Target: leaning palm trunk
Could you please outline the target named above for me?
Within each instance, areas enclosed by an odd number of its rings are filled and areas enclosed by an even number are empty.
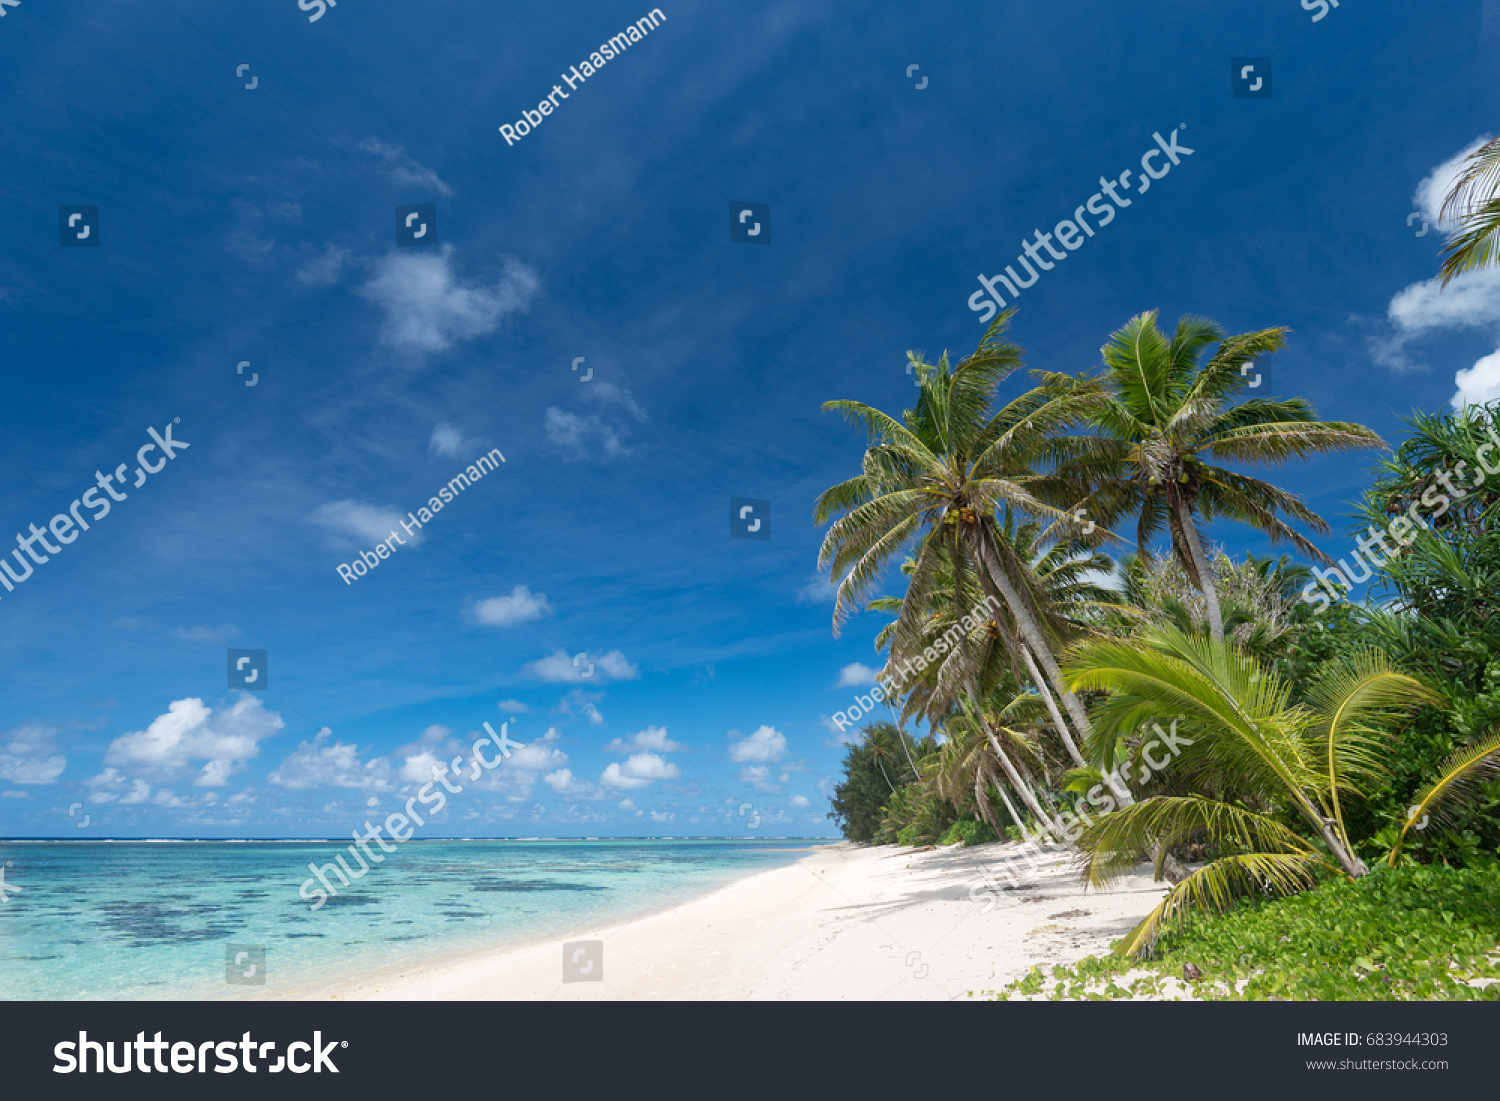
[[[1016,824],[1022,836],[1023,841],[1029,842],[1033,840],[1030,833],[1025,826],[1023,818],[1014,805],[1005,790],[1005,786],[998,782],[998,778],[994,778],[996,788],[1012,819]]]
[[[1036,794],[1021,775],[988,726],[987,722],[981,718],[981,722],[985,722],[985,732],[995,754],[1010,781],[1013,788],[1030,810],[1038,823],[1044,830],[1063,842],[1071,849],[1072,845],[1067,843],[1061,828],[1045,810]]]
[[[982,767],[975,769],[974,782],[974,795],[976,806],[982,820],[992,828],[997,835],[1003,837],[1003,831],[997,815],[986,791],[986,783],[994,783],[993,775]]]
[[[1070,756],[1078,767],[1086,767],[1086,763],[1073,740],[1069,729],[1058,708],[1055,697],[1048,687],[1038,667],[1029,647],[1023,643],[1017,648],[1031,677],[1046,705],[1048,711]]]
[[[1064,836],[1057,824],[1043,807],[1032,788],[1021,775],[993,732],[980,704],[977,692],[972,682],[966,688],[974,709],[974,717],[983,730],[999,763],[1009,779],[1013,788],[1032,813],[1038,823],[1044,830],[1062,840]],[[1006,805],[1019,825],[1021,820],[1007,798]]]
[[[1041,673],[1029,648],[1024,644],[1019,647],[1020,652],[1033,681],[1041,695],[1067,749],[1075,764],[1081,768],[1089,767],[1073,740],[1058,708],[1055,697]],[[1124,784],[1117,781],[1112,773],[1107,773],[1102,777],[1120,805],[1128,806],[1134,804],[1134,798]]]
[[[1224,643],[1224,624],[1217,593],[1216,583],[1189,506],[1179,493],[1175,503],[1179,523],[1199,581],[1199,588],[1205,601],[1212,640],[1218,644]]]
[[[988,595],[995,598],[994,589],[998,588],[1001,596],[1011,612],[1025,643],[1029,647],[1072,718],[1074,726],[1085,739],[1090,736],[1092,728],[1081,702],[1069,688],[1047,642],[995,554],[988,530],[980,526],[972,539],[983,567],[976,572]]]

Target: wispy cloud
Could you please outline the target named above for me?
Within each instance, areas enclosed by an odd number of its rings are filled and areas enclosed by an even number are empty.
[[[312,515],[313,521],[328,530],[348,537],[361,546],[372,545],[388,538],[393,531],[401,535],[402,539],[411,544],[420,543],[421,533],[415,529],[408,535],[401,525],[407,515],[392,506],[378,506],[355,500],[341,500],[322,505]]]
[[[835,603],[837,596],[837,585],[829,578],[817,573],[797,590],[797,603]]]
[[[309,286],[330,286],[338,281],[349,255],[349,250],[328,243],[323,250],[303,262],[296,270],[296,278],[302,283]]]
[[[630,433],[630,426],[623,418],[609,415],[617,409],[638,423],[645,423],[649,417],[627,388],[612,382],[594,381],[579,388],[581,399],[599,407],[601,412],[579,413],[549,405],[544,414],[544,430],[548,441],[564,450],[572,460],[587,458],[592,445],[596,441],[605,458],[628,457],[632,452],[626,441]]]
[[[569,459],[580,460],[588,457],[591,442],[597,441],[605,457],[613,458],[630,456],[632,450],[625,445],[621,432],[596,415],[580,415],[549,406],[544,413],[544,431],[548,441],[563,449]]]
[[[429,441],[429,457],[437,457],[454,458],[471,455],[483,446],[477,438],[468,436],[455,426],[443,422],[435,426]]]
[[[204,626],[197,626],[190,628],[176,628],[171,633],[172,637],[187,641],[216,642],[234,638],[240,635],[241,631],[236,625],[226,623],[215,629]]]
[[[639,675],[638,667],[629,662],[618,649],[600,656],[587,654],[575,666],[573,657],[558,649],[548,656],[526,664],[523,668],[523,673],[551,683],[603,683],[609,680],[632,680]]]
[[[385,170],[393,182],[401,186],[413,188],[423,193],[451,197],[454,192],[434,171],[423,166],[408,154],[403,146],[382,141],[374,137],[367,137],[359,143],[358,148],[381,159]]]
[[[57,751],[54,742],[55,730],[43,724],[28,724],[11,729],[0,744],[0,778],[19,784],[48,784],[56,780],[66,768],[66,757]]]
[[[512,313],[527,310],[540,284],[534,271],[513,257],[504,258],[502,276],[492,284],[461,279],[455,269],[452,245],[443,245],[438,253],[406,249],[394,251],[376,262],[374,274],[357,292],[379,306],[385,314],[380,336],[383,344],[399,351],[416,354],[443,352],[457,342],[493,333],[503,318]]]

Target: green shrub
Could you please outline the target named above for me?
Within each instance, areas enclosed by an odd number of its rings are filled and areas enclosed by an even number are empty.
[[[987,823],[973,819],[960,819],[952,824],[943,834],[937,843],[942,845],[961,844],[966,847],[1000,840],[992,827]]]
[[[1100,997],[1087,991],[1090,981],[1108,983],[1103,997],[1128,995],[1114,980],[1135,969],[1153,973],[1130,984],[1135,993],[1155,989],[1163,976],[1182,978],[1185,963],[1199,967],[1203,979],[1193,984],[1196,996],[1207,999],[1366,1000],[1500,1000],[1500,980],[1483,989],[1464,980],[1500,979],[1500,868],[1455,869],[1436,866],[1390,868],[1379,867],[1359,880],[1340,879],[1286,899],[1244,902],[1228,914],[1196,915],[1182,931],[1164,937],[1153,960],[1133,963],[1118,956],[1092,958],[1054,971],[1052,997]],[[1037,993],[1042,988],[1035,972],[1001,993]]]

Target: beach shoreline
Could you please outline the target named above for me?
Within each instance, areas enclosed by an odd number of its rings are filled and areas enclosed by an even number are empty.
[[[1020,846],[1009,842],[963,848],[912,849],[838,844],[820,846],[793,864],[742,876],[699,897],[608,925],[582,927],[534,942],[466,952],[463,957],[414,963],[326,985],[301,997],[322,1000],[954,1000],[998,990],[1039,964],[1057,965],[1104,952],[1158,904],[1165,885],[1152,882],[1146,864],[1106,891],[1084,890],[1064,853],[1048,854],[1011,889],[999,884],[992,897],[971,887]],[[597,967],[575,981],[564,981],[564,943],[599,941]]]

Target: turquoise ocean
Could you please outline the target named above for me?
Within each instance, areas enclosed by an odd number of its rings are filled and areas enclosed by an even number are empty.
[[[291,997],[315,993],[340,982],[486,949],[562,939],[689,901],[743,876],[793,863],[824,840],[542,840],[408,841],[314,913],[299,892],[311,861],[324,866],[341,853],[351,866],[347,842],[199,841],[52,842],[0,841],[6,886],[22,889],[0,905],[0,999],[214,999]],[[263,985],[230,984],[226,977],[226,949],[264,949]]]

